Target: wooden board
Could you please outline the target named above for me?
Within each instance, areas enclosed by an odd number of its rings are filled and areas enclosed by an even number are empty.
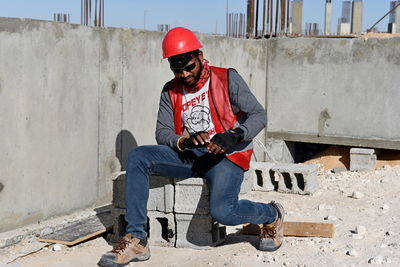
[[[334,237],[335,229],[333,224],[329,223],[304,222],[284,222],[283,231],[284,229],[284,236],[310,237],[327,237],[331,238]],[[248,224],[243,226],[242,234],[255,235],[260,235],[260,227],[263,225]]]
[[[70,225],[66,227],[51,234],[46,235],[37,239],[42,242],[65,244],[63,245],[71,246],[79,243],[101,234],[112,229],[113,221],[110,212],[100,213],[101,214],[94,215],[86,219]]]

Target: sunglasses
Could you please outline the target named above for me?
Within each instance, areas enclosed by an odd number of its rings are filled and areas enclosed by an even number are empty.
[[[176,68],[170,67],[171,70],[175,73],[180,73],[184,71],[189,72],[193,70],[196,66],[196,61],[182,68]]]

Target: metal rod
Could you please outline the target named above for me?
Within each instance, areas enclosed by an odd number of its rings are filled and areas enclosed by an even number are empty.
[[[255,23],[255,37],[259,36],[258,35],[258,21],[259,5],[259,0],[256,0],[256,8]]]
[[[281,0],[281,19],[280,32],[284,32],[285,30],[285,19],[286,9],[285,4],[286,6],[286,0]]]
[[[228,10],[228,0],[226,0],[226,35],[229,36],[229,25]]]
[[[92,0],[88,0],[89,2],[89,26],[91,23],[92,15],[91,17],[92,13]]]
[[[275,35],[277,35],[277,32],[278,28],[277,30],[278,25],[279,9],[279,0],[276,0],[276,10],[275,25]]]
[[[270,31],[268,26],[270,25],[270,10],[271,0],[268,0],[267,12],[267,16],[266,21],[267,27],[266,31],[268,32]]]
[[[85,2],[85,25],[88,25],[88,14],[89,16],[88,11],[88,1],[90,0],[85,0],[86,4]]]
[[[399,6],[400,6],[400,1],[399,4],[398,2],[396,6],[395,6],[387,13],[372,26],[366,31],[368,32],[372,31],[372,29],[381,21],[389,14]],[[396,22],[396,27],[398,27],[397,24],[398,23],[400,24],[399,22]]]
[[[263,3],[263,11],[262,26],[263,24],[262,29],[262,36],[266,35],[265,34],[266,28],[266,0],[264,0]]]
[[[287,0],[287,4],[286,6],[287,10],[286,21],[286,32],[289,33],[290,21],[289,23],[290,18],[289,20],[290,16],[290,0]]]
[[[97,14],[98,16],[97,8],[98,4],[98,0],[95,0],[95,7],[94,22],[94,26],[99,26],[98,23],[98,18]]]
[[[271,5],[270,6],[270,32],[272,35],[273,29],[273,0],[270,0]]]

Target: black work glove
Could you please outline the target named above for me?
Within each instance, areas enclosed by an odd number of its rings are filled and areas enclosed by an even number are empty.
[[[193,134],[190,135],[188,139],[187,137],[182,143],[185,148],[191,149],[195,148],[204,147],[206,146],[206,140],[203,139],[205,138],[200,138],[200,136],[202,136],[207,135],[207,139],[208,137],[208,133],[204,131],[200,131],[202,132],[197,132]],[[204,144],[203,143],[202,145],[200,140],[203,140]],[[197,142],[197,146],[195,143],[193,142]]]
[[[230,129],[223,133],[221,133],[215,134],[211,140],[211,142],[216,144],[222,148],[225,150],[223,151],[227,151],[230,149],[235,145],[243,140],[244,136],[244,132],[241,128],[238,128],[234,129]]]

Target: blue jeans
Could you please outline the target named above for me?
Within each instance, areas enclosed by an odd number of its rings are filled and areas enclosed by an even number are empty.
[[[149,193],[149,176],[153,174],[164,176],[180,178],[199,177],[207,179],[210,187],[210,212],[212,217],[219,222],[225,225],[235,225],[247,223],[261,224],[262,223],[269,223],[275,220],[277,216],[277,211],[272,205],[254,202],[247,200],[238,200],[241,184],[243,180],[243,170],[222,155],[216,155],[209,153],[206,148],[199,148],[186,150],[182,153],[177,152],[168,146],[160,145],[150,145],[148,146],[140,146],[130,151],[128,159],[125,190],[126,213],[125,218],[127,222],[126,232],[131,234],[135,237],[143,239],[147,237],[146,229],[147,227],[147,204]]]

